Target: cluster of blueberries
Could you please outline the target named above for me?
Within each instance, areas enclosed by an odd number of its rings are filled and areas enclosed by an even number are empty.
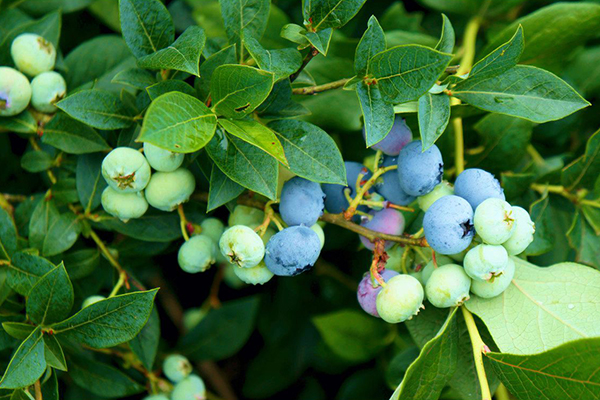
[[[35,110],[44,113],[53,113],[58,110],[54,104],[66,96],[66,82],[60,74],[53,71],[56,59],[56,50],[53,44],[37,34],[29,33],[24,33],[17,36],[11,44],[11,56],[17,69],[5,66],[0,66],[0,115],[5,117],[17,115],[26,109],[30,102]],[[30,83],[28,76],[33,78]]]
[[[198,375],[192,374],[192,366],[187,358],[181,355],[173,354],[166,357],[163,363],[163,373],[174,385],[173,387],[159,388],[164,392],[170,392],[169,394],[161,393],[148,396],[143,399],[145,400],[189,400],[193,399],[198,400],[202,400],[206,399],[206,390],[204,382]]]

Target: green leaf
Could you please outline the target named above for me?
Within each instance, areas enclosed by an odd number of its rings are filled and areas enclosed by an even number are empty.
[[[193,329],[182,338],[178,345],[181,352],[196,361],[205,360],[217,361],[231,356],[239,351],[249,338],[254,328],[255,319],[258,311],[259,301],[258,297],[253,296],[226,302],[220,308],[211,310]]]
[[[418,358],[409,367],[400,385],[394,392],[390,400],[409,400],[413,399],[424,400],[434,400],[438,399],[444,387],[453,375],[457,365],[458,343],[458,327],[456,315],[459,308],[454,308],[450,313],[445,323],[435,337],[430,340],[424,345]]]
[[[226,132],[264,151],[279,161],[286,166],[288,166],[288,162],[285,157],[284,150],[279,140],[273,131],[260,123],[254,120],[219,119],[218,123]]]
[[[86,213],[94,210],[100,205],[102,192],[106,188],[107,184],[101,174],[101,165],[105,155],[101,153],[95,153],[97,154],[82,155],[78,157],[76,171],[76,183],[79,200]]]
[[[132,87],[136,89],[143,90],[147,87],[152,85],[156,83],[156,79],[153,73],[143,69],[134,67],[132,68],[125,69],[119,72],[112,78],[111,82],[123,84]]]
[[[391,326],[379,320],[375,319],[363,312],[346,309],[326,314],[313,317],[312,322],[316,327],[327,346],[337,355],[346,360],[357,363],[366,361],[371,359],[392,341],[392,334]],[[377,336],[378,340],[371,340],[369,339]]]
[[[65,321],[52,325],[54,334],[83,344],[95,348],[103,348],[115,346],[133,339],[140,331],[146,323],[150,315],[153,305],[153,301],[158,289],[130,293],[116,296],[102,300],[83,309]]]
[[[303,0],[303,13],[304,19],[310,28],[314,31],[323,30],[327,28],[337,28],[341,27],[351,20],[358,12],[362,7],[366,0]]]
[[[600,338],[590,338],[570,342],[539,354],[527,355],[520,355],[500,353],[487,353],[486,357],[491,361],[494,369],[511,394],[520,399],[538,399],[542,400],[567,399],[597,399],[600,394],[600,379],[597,375],[597,367],[600,362],[600,357],[597,350],[600,345]]]
[[[567,81],[572,84],[576,88],[587,96],[597,95],[600,90],[600,46],[587,48],[577,53],[574,59],[567,65],[563,75]]]
[[[418,99],[418,118],[420,135],[424,150],[432,146],[444,132],[449,122],[451,112],[450,99],[446,94],[432,94],[427,92]]]
[[[503,352],[518,354],[530,354],[544,351],[572,340],[600,335],[600,325],[593,322],[600,317],[600,310],[597,306],[596,292],[600,284],[600,272],[591,268],[568,262],[541,268],[520,259],[512,257],[516,264],[516,271],[512,283],[505,292],[495,298],[485,299],[474,296],[466,304],[467,308],[481,318],[486,325],[499,348]]]
[[[73,118],[95,128],[108,130],[124,128],[129,126],[134,122],[130,112],[122,103],[117,95],[111,92],[104,90],[90,89],[92,90],[82,90],[69,95],[55,105]]]
[[[36,328],[36,326],[26,323],[10,321],[2,322],[2,327],[7,334],[14,338],[21,340],[25,340]]]
[[[593,229],[596,235],[600,236],[600,209],[596,208],[597,207],[586,205],[581,206],[581,210],[586,220]]]
[[[152,102],[146,113],[140,134],[137,141],[148,142],[162,148],[179,153],[192,153],[204,147],[211,139],[215,131],[217,118],[201,101],[189,95],[178,92],[170,92],[160,96]]]
[[[524,42],[523,35],[523,28],[519,25],[516,31],[510,40],[500,46],[474,65],[469,75],[469,78],[477,77],[480,79],[484,79],[498,76],[516,65],[520,58],[523,51]]]
[[[178,80],[168,80],[166,81],[162,81],[152,85],[146,88],[148,95],[152,101],[164,94],[171,92],[181,92],[184,94],[191,96],[195,96],[195,92],[193,88],[188,84],[182,81]]]
[[[549,220],[553,217],[550,215],[549,204],[549,198],[546,192],[540,199],[532,203],[530,207],[530,213],[532,221],[535,223],[535,233],[533,242],[529,245],[525,251],[525,255],[538,255],[546,253],[552,249],[554,242],[554,238],[550,231]]]
[[[80,222],[77,216],[71,212],[66,212],[65,214],[61,214],[58,218],[54,218],[48,226],[48,230],[43,242],[42,249],[42,254],[46,256],[51,256],[59,254],[69,249],[76,241],[81,231],[81,227]]]
[[[53,167],[54,163],[54,159],[51,155],[44,151],[37,151],[36,150],[25,153],[21,159],[21,167],[25,170],[29,172],[34,173],[41,172],[49,169]]]
[[[6,368],[4,375],[0,381],[0,388],[7,389],[14,389],[26,387],[32,385],[39,379],[46,369],[46,362],[44,358],[44,344],[42,338],[41,328],[37,327],[28,338],[21,343],[12,357],[10,362]]]
[[[161,335],[159,315],[155,307],[154,307],[147,322],[138,335],[129,342],[129,346],[139,359],[147,370],[152,370],[156,356]]]
[[[216,133],[206,147],[208,154],[218,167],[222,171],[231,179],[237,183],[249,189],[264,195],[271,199],[276,199],[277,193],[278,171],[278,165],[277,160],[256,147],[241,140],[218,129]]]
[[[79,249],[62,255],[62,258],[69,277],[73,280],[80,279],[90,275],[96,268],[99,264],[100,260],[100,252],[94,248],[90,248],[88,249]]]
[[[53,373],[42,385],[42,399],[47,400],[60,400],[59,395],[59,389],[57,377],[57,373]]]
[[[28,109],[19,114],[12,117],[2,117],[0,120],[0,128],[6,129],[6,130],[18,133],[32,134],[37,133],[38,129],[37,122],[35,118]]]
[[[44,350],[45,358],[47,365],[56,369],[63,371],[67,371],[67,366],[64,353],[62,348],[59,342],[54,336],[50,335],[45,335],[43,339],[44,339]]]
[[[590,137],[586,144],[585,154],[581,156],[565,167],[562,171],[561,182],[570,191],[581,188],[592,190],[597,179],[600,173],[600,129]]]
[[[10,260],[10,258],[17,249],[17,235],[16,228],[14,224],[13,220],[9,213],[5,209],[0,207],[0,259]]]
[[[34,323],[44,325],[48,325],[65,319],[68,317],[73,305],[74,299],[74,294],[72,285],[64,266],[62,263],[53,269],[40,278],[30,291],[26,304],[27,314]]]
[[[332,38],[333,34],[333,28],[328,28],[315,32],[306,32],[305,35],[306,38],[311,45],[316,48],[318,52],[325,56],[327,55]]]
[[[29,246],[42,250],[46,236],[50,227],[59,216],[60,215],[53,200],[47,200],[45,198],[39,201],[32,214],[29,224]]]
[[[451,91],[454,96],[476,107],[489,111],[518,117],[541,123],[561,119],[591,104],[580,96],[575,90],[562,80],[551,73],[532,66],[518,65],[493,78],[485,78],[476,77],[459,82]]]
[[[148,210],[142,217],[130,220],[126,224],[114,217],[107,216],[102,219],[100,226],[104,229],[113,230],[136,239],[152,242],[169,242],[181,237],[181,230],[179,224],[179,219],[177,215],[173,213],[166,213],[153,210]]]
[[[215,69],[220,66],[226,64],[236,64],[236,45],[231,45],[213,54],[205,60],[204,60],[200,66],[200,77],[196,78],[194,86],[195,86],[200,98],[204,101],[208,99],[210,91],[210,83]]]
[[[211,211],[232,200],[236,199],[245,189],[245,188],[227,177],[216,165],[213,165],[210,177],[210,183],[208,203],[207,208],[207,212]]]
[[[180,35],[174,43],[167,47],[145,56],[138,59],[138,65],[143,68],[152,69],[177,70],[187,72],[193,75],[200,76],[199,64],[203,49],[206,41],[206,37],[203,28],[196,26],[190,26]]]
[[[588,221],[588,219],[582,211],[576,211],[571,227],[566,233],[569,245],[575,251],[576,255],[575,259],[576,261],[600,268],[600,238],[596,233],[594,227]]]
[[[364,131],[366,146],[369,147],[379,142],[385,138],[392,128],[395,119],[394,108],[392,104],[387,102],[383,99],[378,85],[371,85],[364,82],[357,83],[356,92],[360,103],[364,121]]]
[[[304,121],[296,120],[281,120],[270,122],[267,126],[273,130],[281,142],[292,172],[304,178],[321,183],[329,183],[346,185],[346,175],[344,163],[342,156],[335,142],[327,133],[317,126]]]
[[[369,74],[368,67],[369,60],[376,54],[385,50],[386,48],[386,40],[384,32],[375,16],[371,16],[368,22],[368,26],[360,40],[356,49],[354,61],[354,70],[357,75],[363,74],[367,75]]]
[[[291,118],[306,115],[310,113],[304,106],[296,102],[292,98],[292,88],[289,80],[281,80],[274,85],[273,89],[267,98],[255,111],[264,119],[273,120]]]
[[[125,41],[133,54],[138,58],[155,52],[171,44],[174,39],[174,28],[172,19],[166,7],[158,0],[119,0],[120,21],[122,34]]]
[[[244,45],[250,55],[256,62],[261,69],[274,73],[276,81],[286,78],[299,69],[302,63],[302,56],[298,50],[291,48],[268,50],[264,49],[258,41],[252,37],[246,36],[244,39]]]
[[[51,187],[51,191],[53,198],[56,202],[58,204],[62,205],[71,203],[75,203],[79,200],[76,188],[76,178],[64,178],[61,179]]]
[[[104,139],[93,129],[87,125],[76,120],[63,113],[57,113],[54,117],[43,129],[42,142],[57,148],[68,153],[75,154],[82,154],[110,150],[110,148]]]
[[[450,21],[446,15],[442,13],[443,22],[441,35],[439,40],[434,49],[444,53],[452,54],[454,49],[455,43],[455,32],[453,27]]]
[[[270,4],[270,0],[220,0],[221,11],[226,32],[229,39],[229,43],[237,46],[238,51],[242,52],[242,38],[252,37],[260,39],[264,33],[269,15]]]
[[[306,36],[307,30],[303,27],[299,25],[290,23],[283,26],[280,33],[281,37],[299,45],[297,49],[302,49],[308,47],[310,44]]]
[[[8,265],[8,271],[7,280],[9,285],[18,293],[24,296],[28,295],[31,289],[37,282],[40,278],[55,267],[52,263],[44,258],[31,254],[22,252],[18,252],[12,257],[11,264]]]
[[[452,55],[439,52],[423,46],[415,45],[405,45],[391,48],[375,55],[369,62],[368,69],[375,79],[384,100],[393,103],[403,103],[417,99],[431,88],[452,59]]]
[[[144,391],[144,387],[122,372],[112,366],[93,360],[79,356],[74,356],[69,358],[69,375],[76,384],[94,394],[106,398],[121,398],[130,396]]]
[[[234,65],[223,65],[215,69],[212,76],[211,85],[211,93],[214,106],[213,109],[217,114],[232,118],[239,118],[254,111],[268,96],[274,84],[274,74],[270,72],[259,70],[250,66]]]

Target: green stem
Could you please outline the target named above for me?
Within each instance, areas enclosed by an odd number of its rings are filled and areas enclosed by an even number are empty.
[[[128,282],[127,284],[128,277],[126,272],[117,260],[113,256],[104,243],[96,233],[96,232],[90,229],[90,236],[94,241],[101,252],[106,258],[113,267],[117,270],[119,274],[119,278],[109,297],[114,297],[124,284],[128,288]]]
[[[387,172],[392,170],[397,169],[397,165],[393,165],[388,167],[383,168],[379,168],[375,171],[370,179],[362,186],[357,182],[356,188],[360,188],[344,214],[344,215],[349,221],[355,213],[362,200],[364,196],[368,191],[376,182],[379,177]]]
[[[471,313],[467,310],[465,306],[461,306],[461,308],[468,331],[471,340],[476,370],[482,394],[482,400],[491,400],[492,398],[483,362],[482,354],[489,350],[481,338],[474,319]]]
[[[501,383],[500,384],[495,392],[495,396],[496,400],[510,400],[510,395],[506,387]]]
[[[180,217],[180,227],[182,234],[182,235],[186,242],[190,239],[187,230],[187,224],[188,222],[185,216],[184,210],[182,204],[180,204],[177,209],[179,217]]]
[[[312,95],[329,90],[336,89],[344,86],[349,80],[348,78],[344,78],[339,80],[320,85],[313,86],[300,88],[294,88],[292,91],[293,94],[302,95]]]

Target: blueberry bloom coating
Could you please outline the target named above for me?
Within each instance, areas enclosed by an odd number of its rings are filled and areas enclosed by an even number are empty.
[[[300,177],[294,177],[284,184],[281,192],[279,210],[282,218],[288,226],[301,225],[311,226],[316,223],[319,217],[323,214],[325,194],[318,183],[310,181]]]
[[[202,234],[192,237],[181,246],[178,252],[178,262],[182,270],[189,273],[205,272],[215,261],[216,247],[215,241],[211,238]]]
[[[206,397],[206,392],[205,385],[203,381],[199,376],[195,375],[189,375],[188,377],[182,380],[176,384],[171,394],[171,400],[204,400]]]
[[[176,153],[159,147],[145,141],[143,146],[144,150],[144,154],[151,167],[158,171],[165,172],[170,172],[174,171],[182,165],[185,156],[181,153]]]
[[[470,278],[474,280],[489,280],[502,274],[508,262],[508,254],[503,246],[495,245],[480,244],[471,249],[465,256],[463,264],[465,271]]]
[[[503,293],[509,286],[515,274],[515,262],[509,257],[507,264],[502,274],[487,281],[473,280],[471,287],[471,292],[476,295],[483,298],[493,298]]]
[[[357,296],[359,304],[364,311],[373,316],[380,317],[377,311],[376,302],[377,296],[382,289],[382,288],[376,280],[371,279],[371,275],[368,271],[358,285]],[[399,275],[398,272],[391,270],[383,270],[380,274],[384,281],[387,282],[393,277]]]
[[[284,229],[273,236],[266,245],[265,262],[270,271],[279,276],[292,276],[297,275],[311,268],[318,258],[321,248],[321,243],[317,234],[310,228],[303,226],[293,226]]]
[[[410,195],[405,192],[400,184],[400,180],[398,170],[391,170],[383,174],[376,183],[375,190],[388,201],[394,204],[405,206],[415,200],[415,196]],[[391,156],[387,156],[383,158],[381,166],[384,167],[388,167],[393,165],[397,165],[397,157]]]
[[[36,76],[31,83],[32,92],[31,103],[34,108],[39,111],[45,113],[53,113],[57,111],[56,105],[54,104],[66,96],[66,83],[63,77],[59,73],[52,71],[44,72]]]
[[[405,121],[401,116],[397,115],[395,118],[391,131],[387,134],[385,138],[371,147],[373,149],[382,151],[384,154],[392,156],[397,156],[403,147],[412,140],[412,132],[405,122]],[[365,138],[365,130],[363,126],[363,138]]]
[[[473,222],[473,211],[470,205],[466,200],[454,195],[449,195],[441,198],[431,205],[425,215],[423,222],[423,226],[426,239],[432,249],[438,253],[446,255],[459,253],[468,247],[472,240],[474,235]]]
[[[456,195],[463,198],[469,202],[474,210],[485,200],[489,198],[496,198],[505,200],[504,192],[498,180],[490,173],[484,170],[475,168],[466,169],[456,178],[454,190]]]
[[[152,176],[145,191],[146,199],[151,206],[163,211],[173,211],[178,205],[187,201],[195,189],[195,179],[192,173],[188,170],[184,168],[180,168],[172,172],[155,172]]]
[[[348,208],[349,204],[345,196],[344,191],[346,188],[350,188],[350,196],[354,196],[357,190],[356,183],[358,175],[364,173],[363,181],[368,180],[372,175],[364,165],[356,162],[346,161],[345,164],[347,181],[348,186],[333,184],[323,184],[322,189],[326,196],[325,201],[325,207],[328,212],[337,214]]]
[[[134,193],[122,193],[108,186],[106,187],[101,196],[101,203],[105,211],[125,222],[132,218],[139,218],[148,210],[148,204],[144,196],[143,191]]]
[[[181,355],[177,354],[173,354],[166,357],[163,363],[163,372],[168,379],[175,383],[179,382],[189,376],[192,371],[192,367],[188,359]]]
[[[439,308],[445,308],[460,305],[469,299],[469,292],[471,285],[471,280],[464,270],[462,266],[455,264],[447,264],[438,268],[433,271],[426,284],[425,291],[427,298],[432,305]]]
[[[0,116],[12,116],[18,114],[26,109],[30,101],[32,94],[31,86],[28,79],[21,72],[9,67],[0,67]]]
[[[145,157],[137,150],[127,147],[117,147],[110,152],[104,159],[102,163],[102,174],[108,185],[117,191],[125,193],[132,193],[141,191],[147,186],[150,179],[151,172],[150,167]]]
[[[423,305],[424,293],[423,286],[414,276],[401,274],[391,278],[377,296],[376,303],[377,311],[381,318],[389,323],[399,323],[411,319],[414,315],[418,314],[419,310]]]
[[[363,226],[374,231],[394,235],[399,235],[403,233],[405,225],[405,219],[401,212],[391,208],[387,208],[380,211],[372,212],[373,216],[370,220],[365,218],[361,224]],[[371,250],[375,249],[375,245],[370,240],[363,236],[359,237],[364,246]],[[389,249],[394,243],[386,240],[384,248]]]
[[[19,70],[28,75],[35,76],[43,72],[50,71],[54,68],[56,57],[56,51],[53,44],[37,34],[29,33],[23,33],[16,37],[11,44],[11,55],[15,64]]]
[[[443,161],[441,153],[436,145],[433,145],[424,152],[422,150],[422,144],[420,140],[415,140],[404,147],[401,151],[398,157],[398,171],[401,186],[407,194],[414,196],[422,196],[430,192],[441,182],[443,174]]]

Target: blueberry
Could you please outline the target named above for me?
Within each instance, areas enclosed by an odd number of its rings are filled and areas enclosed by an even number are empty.
[[[118,191],[125,193],[132,193],[141,191],[147,186],[150,179],[151,172],[150,167],[145,157],[137,150],[127,147],[117,147],[110,152],[104,159],[102,163],[102,174],[109,186]]]
[[[57,111],[56,105],[54,104],[66,96],[66,83],[63,77],[59,73],[52,71],[44,72],[36,76],[31,83],[32,94],[31,101],[32,106],[37,110],[44,113],[53,113]]]
[[[436,268],[432,260],[426,264],[426,266],[422,269],[421,282],[425,285],[429,279],[431,275]],[[453,263],[453,260],[449,257],[442,255],[437,255],[436,257],[437,267]]]
[[[371,274],[367,272],[359,284],[357,292],[357,297],[359,304],[364,311],[373,316],[379,317],[377,310],[376,302],[377,296],[382,289],[382,288],[377,281],[371,278]],[[389,281],[393,277],[399,275],[399,273],[395,271],[386,269],[379,273],[385,282]]]
[[[391,130],[384,139],[370,147],[373,149],[382,151],[385,155],[397,156],[403,147],[412,140],[412,132],[405,122],[405,121],[401,116],[397,115]],[[365,138],[365,130],[363,126],[363,138]]]
[[[133,218],[139,218],[147,211],[148,205],[143,192],[127,193],[119,192],[108,185],[103,192],[101,198],[102,205],[105,211],[125,222]]]
[[[423,226],[426,239],[433,250],[441,254],[447,255],[459,253],[468,247],[472,240],[474,235],[473,224],[473,210],[467,201],[455,195],[449,195],[441,198],[431,205],[425,215],[423,221]]]
[[[98,302],[106,299],[106,297],[99,295],[94,295],[87,297],[82,303],[82,309],[87,307]]]
[[[399,174],[397,169],[386,172],[376,181],[375,190],[380,194],[388,201],[394,204],[401,205],[406,205],[414,201],[415,197],[408,194],[403,190],[400,184]],[[397,165],[397,157],[389,156],[385,156],[381,164],[382,167],[388,167],[393,165]]]
[[[403,233],[405,225],[404,215],[396,209],[387,208],[380,211],[376,211],[372,212],[373,217],[371,219],[365,218],[361,225],[377,232],[393,235],[399,235]],[[363,236],[359,237],[364,246],[371,250],[375,249],[375,245],[370,240]],[[386,249],[390,248],[394,243],[386,240],[385,245]]]
[[[416,140],[411,142],[402,149],[398,157],[398,171],[401,186],[406,193],[413,196],[423,196],[430,192],[441,182],[443,174],[443,161],[441,153],[436,145],[432,145],[427,151],[422,152],[422,144],[420,140]]]
[[[419,309],[423,306],[424,292],[423,287],[417,279],[409,275],[401,274],[391,278],[377,296],[376,303],[377,312],[383,320],[389,323],[399,323],[410,319],[419,312]]]
[[[241,205],[237,205],[234,210],[229,216],[228,223],[229,226],[240,225],[244,225],[249,226],[255,224],[260,225],[263,221],[265,216],[263,211],[259,209],[247,206]]]
[[[487,281],[473,280],[471,287],[471,292],[476,295],[483,298],[493,298],[503,293],[508,288],[515,274],[515,262],[509,257],[507,264],[502,274]]]
[[[197,308],[191,308],[184,311],[183,316],[183,324],[186,331],[191,331],[206,315],[208,312],[199,307]]]
[[[262,239],[255,231],[248,227],[243,225],[236,225],[227,229],[220,238],[219,247],[221,252],[231,263],[244,268],[249,268],[258,265],[265,255],[265,247]]]
[[[223,275],[223,279],[226,284],[230,287],[235,289],[239,289],[247,285],[235,274],[235,270],[240,268],[238,266],[227,262],[224,266]]]
[[[481,203],[475,211],[474,218],[474,222],[475,230],[485,243],[498,245],[504,243],[510,238],[514,231],[515,227],[512,208],[509,203],[501,199],[495,198],[488,198]]]
[[[32,94],[31,86],[28,79],[20,72],[10,67],[0,67],[0,116],[12,116],[18,114],[26,109],[30,101]]]
[[[206,391],[205,386],[203,380],[199,376],[195,375],[191,375],[176,384],[171,394],[171,400],[204,400],[206,397]]]
[[[16,37],[11,44],[11,55],[17,68],[26,74],[31,76],[35,76],[43,72],[50,71],[54,68],[56,57],[56,51],[53,44],[37,34],[29,33],[23,33]]]
[[[518,255],[524,251],[534,239],[535,225],[532,221],[528,212],[524,209],[517,206],[512,206],[512,217],[514,218],[516,226],[513,233],[509,239],[502,244],[506,249],[509,255]]]
[[[349,204],[345,196],[344,191],[346,188],[350,188],[350,196],[353,197],[356,195],[357,187],[356,185],[359,174],[365,174],[361,181],[367,181],[372,175],[364,165],[356,162],[346,161],[345,164],[347,181],[348,186],[333,184],[323,184],[322,189],[326,196],[325,199],[325,207],[328,212],[336,214],[342,212],[348,208]]]
[[[426,195],[418,197],[418,202],[419,206],[423,211],[427,211],[432,204],[439,199],[445,196],[452,195],[454,194],[454,188],[446,181],[442,181],[440,184],[436,185],[434,189]]]
[[[498,180],[490,173],[484,170],[475,168],[471,168],[463,171],[455,180],[454,189],[456,195],[461,197],[468,201],[474,210],[485,200],[489,198],[497,198],[505,201],[504,192]]]
[[[181,153],[176,153],[159,147],[145,141],[143,146],[144,154],[151,167],[158,171],[165,172],[171,172],[176,170],[182,165],[185,156]]]
[[[193,236],[187,241],[183,243],[178,252],[178,263],[182,270],[189,273],[205,272],[211,265],[215,263],[216,249],[216,242],[211,238],[202,234]]]
[[[315,224],[320,216],[323,214],[325,196],[319,184],[300,177],[294,177],[286,182],[283,186],[280,198],[279,210],[282,218],[287,225],[292,226],[301,224],[309,227]]]
[[[161,394],[157,394],[153,395],[145,396],[143,400],[169,400],[169,398],[167,395]]]
[[[317,223],[309,227],[318,235],[321,245],[321,249],[322,249],[325,243],[325,235],[322,227]]]
[[[269,281],[274,275],[266,266],[262,260],[258,265],[250,268],[240,268],[234,266],[233,271],[244,283],[249,284],[255,285],[259,284],[261,285]]]
[[[200,225],[202,234],[211,238],[216,243],[218,243],[222,234],[224,233],[225,227],[222,221],[216,218],[207,218],[202,221]]]
[[[474,280],[489,280],[502,274],[508,262],[508,254],[503,246],[495,245],[480,244],[471,249],[465,256],[463,264],[465,271],[470,278]]]
[[[172,172],[155,172],[152,176],[145,191],[146,199],[151,206],[163,211],[172,211],[179,205],[187,201],[194,191],[196,182],[192,173],[188,170],[184,168],[180,168]]]
[[[267,243],[265,257],[265,263],[269,269],[276,275],[283,276],[292,276],[297,275],[311,268],[319,257],[321,246],[321,242],[317,234],[310,228],[303,226],[293,226],[284,229],[273,236]]]
[[[425,289],[427,298],[432,305],[439,308],[446,308],[460,305],[469,299],[469,292],[471,284],[471,280],[462,267],[456,264],[446,264],[434,270],[428,280]]]
[[[174,383],[177,383],[183,380],[191,374],[192,370],[192,366],[187,358],[181,355],[177,354],[173,354],[166,357],[163,363],[163,372],[166,377]]]

